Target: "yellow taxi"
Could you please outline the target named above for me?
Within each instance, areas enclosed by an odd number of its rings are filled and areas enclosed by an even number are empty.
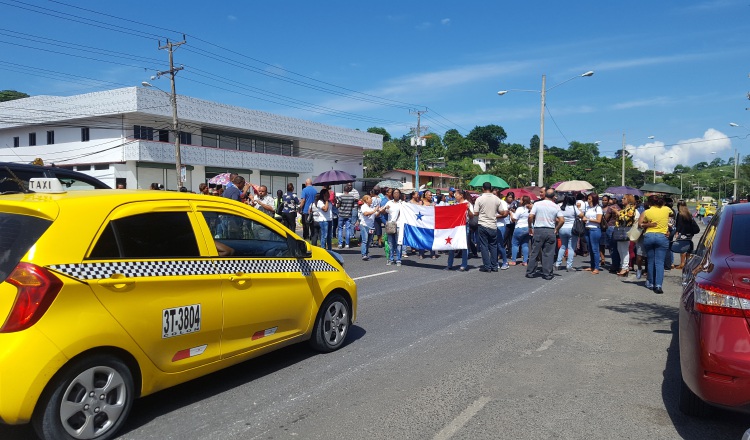
[[[221,369],[304,339],[321,352],[340,349],[357,314],[357,286],[344,270],[341,256],[306,243],[272,218],[251,207],[225,198],[174,192],[115,190],[65,192],[56,179],[31,179],[30,188],[38,192],[0,195],[0,416],[0,423],[12,424],[31,423],[41,439],[104,439],[113,437],[126,420],[135,399]]]
[[[716,214],[716,206],[711,203],[698,203],[696,206],[696,211],[699,211],[701,207],[705,207],[705,216],[712,216]]]

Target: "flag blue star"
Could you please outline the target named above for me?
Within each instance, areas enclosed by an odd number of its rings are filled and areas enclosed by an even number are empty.
[[[417,220],[420,221],[422,220],[423,214],[420,212],[418,212],[417,215]]]

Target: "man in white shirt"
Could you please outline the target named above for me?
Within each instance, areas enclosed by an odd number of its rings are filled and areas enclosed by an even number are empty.
[[[537,260],[540,254],[542,258],[542,269],[543,277],[547,280],[553,279],[553,268],[555,255],[556,239],[555,229],[558,222],[563,222],[565,221],[557,216],[561,208],[555,203],[556,195],[554,189],[547,189],[544,194],[545,198],[535,203],[534,204],[529,215],[529,223],[532,228],[531,232],[534,237],[531,254],[529,258],[526,274],[526,278],[532,278],[537,266]]]
[[[258,209],[272,217],[274,217],[274,199],[270,194],[269,196],[267,188],[265,185],[261,185],[258,190],[258,193],[253,200],[252,206]]]

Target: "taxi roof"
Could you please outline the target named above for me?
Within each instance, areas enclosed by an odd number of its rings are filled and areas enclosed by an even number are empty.
[[[134,202],[168,200],[207,200],[224,203],[233,203],[243,206],[248,206],[230,199],[209,195],[169,191],[141,190],[106,189],[86,191],[71,191],[63,193],[17,193],[0,195],[0,212],[5,211],[55,219],[61,209],[66,209],[66,206],[74,206],[78,208],[90,204],[100,209],[106,209],[125,203]]]

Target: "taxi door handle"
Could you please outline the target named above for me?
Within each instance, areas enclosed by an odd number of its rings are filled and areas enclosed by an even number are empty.
[[[130,286],[135,284],[135,279],[131,278],[119,277],[109,277],[111,278],[102,279],[98,281],[98,285],[104,286],[121,287]]]
[[[249,274],[237,273],[239,274],[231,275],[228,279],[233,282],[237,282],[250,281],[253,277]]]

